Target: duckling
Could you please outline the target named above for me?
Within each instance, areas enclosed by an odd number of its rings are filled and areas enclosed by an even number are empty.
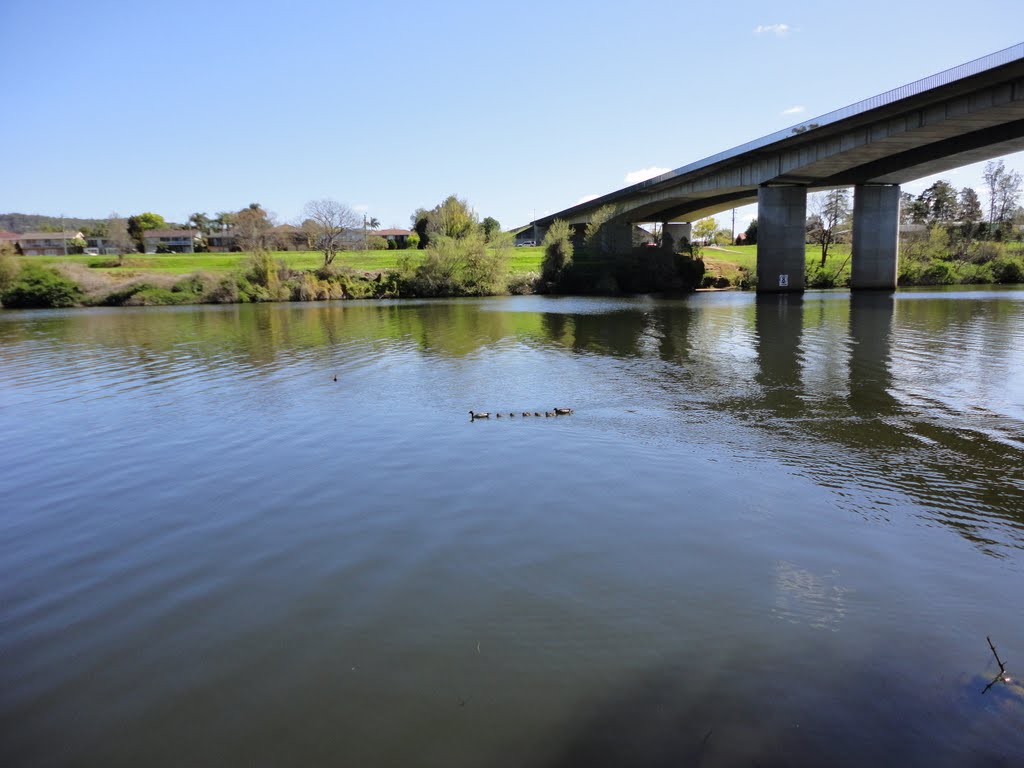
[[[554,412],[548,411],[544,413],[545,417],[554,417],[556,414]]]
[[[554,408],[554,413],[557,415],[568,415],[574,413],[574,410],[571,408]]]
[[[336,374],[333,378],[333,381],[336,382],[337,382],[337,379],[338,381]]]
[[[498,412],[497,414],[496,412],[496,418],[502,418],[503,413]]]
[[[479,419],[487,419],[491,416],[489,412],[476,412],[470,409],[469,413],[472,420]]]
[[[533,416],[534,415],[536,417],[540,417],[541,415],[541,413],[539,412],[534,412]]]
[[[513,418],[515,417],[515,413],[513,412],[511,412],[508,414],[509,418]]]
[[[522,412],[522,416],[525,417],[530,417],[532,414],[530,412],[526,411],[527,412]]]

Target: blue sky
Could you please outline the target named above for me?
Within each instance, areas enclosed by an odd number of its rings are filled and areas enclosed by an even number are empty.
[[[650,0],[610,4],[587,2],[325,2],[320,0],[163,2],[0,0],[0,63],[7,113],[0,125],[0,210],[91,217],[152,211],[181,222],[193,211],[213,213],[259,202],[284,222],[297,220],[306,201],[327,196],[369,212],[387,226],[407,226],[410,213],[455,193],[508,227],[616,189],[652,170],[675,168],[768,133],[1021,41],[1024,17],[1021,0],[912,3],[733,2],[696,4]],[[955,186],[980,186],[980,166],[944,174]],[[1007,165],[1024,172],[1024,153],[1007,157]],[[932,180],[905,185],[916,194]],[[738,226],[755,213],[741,210]]]

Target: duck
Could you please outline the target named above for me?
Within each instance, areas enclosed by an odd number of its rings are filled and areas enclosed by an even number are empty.
[[[469,413],[472,420],[479,419],[486,419],[490,417],[490,412],[476,412],[470,409]]]
[[[574,410],[571,408],[553,408],[555,415],[568,415],[574,413]]]

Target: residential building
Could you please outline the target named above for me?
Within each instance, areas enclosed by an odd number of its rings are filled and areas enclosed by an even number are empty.
[[[83,237],[81,232],[31,232],[17,235],[17,242],[22,254],[26,256],[40,255],[53,256],[62,255],[74,249],[70,241]]]
[[[145,249],[145,253],[150,254],[161,252],[190,253],[194,251],[194,241],[195,231],[188,229],[179,229],[177,230],[154,230],[146,231],[143,236]]]

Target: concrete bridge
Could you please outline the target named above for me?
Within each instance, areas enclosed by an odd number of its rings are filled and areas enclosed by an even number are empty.
[[[743,204],[758,203],[758,292],[798,292],[804,289],[806,199],[808,191],[854,186],[851,287],[855,289],[894,289],[897,278],[900,184],[957,167],[1024,150],[1024,42],[736,147],[651,179],[533,221],[538,243],[554,218],[585,225],[598,208],[611,205],[616,213],[609,223],[611,243],[630,249],[633,224],[659,221],[676,241],[690,235],[690,222]]]

